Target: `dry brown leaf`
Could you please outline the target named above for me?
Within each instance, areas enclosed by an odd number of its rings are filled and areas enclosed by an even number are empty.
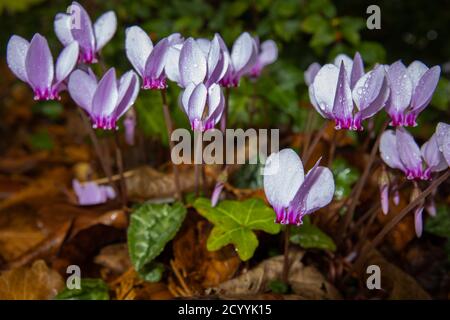
[[[94,262],[114,272],[114,273],[121,274],[128,270],[131,266],[131,263],[129,257],[128,251],[128,247],[126,243],[122,243],[118,244],[115,244],[104,247],[96,257],[95,256]]]
[[[282,276],[284,256],[278,256],[265,260],[254,268],[236,278],[223,283],[217,287],[211,290],[221,295],[255,295],[269,291],[269,283],[274,280],[279,280]],[[294,293],[305,299],[341,299],[341,295],[325,278],[314,266],[304,266],[301,261],[304,252],[299,250],[291,250],[289,257],[291,264],[289,274],[288,281]]]
[[[367,258],[366,266],[371,265],[376,265],[380,267],[381,273],[381,288],[389,293],[388,298],[392,300],[416,300],[431,299],[430,295],[417,283],[415,279],[393,264],[389,262],[376,250],[372,250],[369,254]],[[362,269],[366,271],[366,267]]]
[[[64,287],[64,282],[61,276],[55,271],[48,268],[44,261],[40,260],[34,262],[31,267],[22,267],[8,271],[3,272],[0,276],[0,300],[46,300],[54,298],[59,291]]]

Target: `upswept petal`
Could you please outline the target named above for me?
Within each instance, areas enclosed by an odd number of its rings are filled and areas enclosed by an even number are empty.
[[[196,39],[196,41],[199,47],[204,54],[206,58],[207,55],[208,57],[208,52],[210,51],[211,43],[212,42],[208,39],[204,38],[198,38],[200,39]]]
[[[345,54],[340,54],[336,56],[334,60],[334,65],[338,68],[340,68],[341,63],[343,62],[346,70],[346,73],[350,81],[350,76],[352,72],[353,65],[353,61],[350,57]]]
[[[418,84],[420,79],[425,73],[429,68],[424,64],[421,62],[416,60],[411,63],[407,68],[407,73],[412,83],[412,87],[415,88]]]
[[[348,78],[345,67],[343,62],[341,62],[336,90],[333,105],[333,114],[337,122],[337,128],[348,128],[352,125],[351,122],[353,118],[353,106],[352,95]]]
[[[58,13],[55,18],[54,23],[54,30],[57,37],[61,43],[65,46],[69,45],[70,43],[74,41],[74,39],[71,31],[72,25],[72,16],[64,13]]]
[[[371,117],[380,111],[385,106],[388,99],[390,90],[389,89],[386,78],[384,78],[382,84],[381,88],[378,93],[378,96],[366,107],[357,112],[355,116],[355,122],[357,122]]]
[[[421,153],[419,148],[413,137],[407,130],[402,127],[398,127],[396,130],[397,145],[398,153],[402,162],[406,169],[412,171],[417,174],[421,173],[422,167],[422,162]]]
[[[255,45],[254,41],[248,32],[244,32],[237,38],[233,45],[231,55],[231,60],[233,64],[234,71],[238,74],[242,74],[246,73],[253,64],[256,58],[256,54]]]
[[[259,62],[261,65],[263,67],[272,63],[275,62],[278,56],[278,49],[276,43],[272,40],[267,40],[262,43],[260,47],[261,51],[258,58]]]
[[[379,148],[381,157],[386,164],[390,167],[394,169],[399,169],[405,171],[406,169],[403,164],[400,158],[399,152],[397,148],[397,138],[395,132],[392,130],[387,130],[383,132],[380,140],[380,144]]]
[[[152,51],[153,47],[152,41],[144,30],[137,26],[133,26],[126,29],[126,43],[125,41],[126,53],[128,59],[131,63],[140,76],[143,76],[145,68],[146,62]]]
[[[332,114],[338,79],[339,73],[339,69],[332,64],[326,64],[320,69],[315,78],[313,84],[314,94],[317,105],[323,112],[325,114]]]
[[[55,76],[57,83],[61,82],[68,77],[74,68],[77,62],[79,53],[79,46],[77,42],[72,42],[71,44],[65,47],[59,56],[56,63],[56,72]]]
[[[75,102],[79,106],[89,113],[93,112],[92,111],[92,101],[97,85],[97,81],[92,76],[85,72],[81,70],[76,70],[69,76],[68,86],[68,90],[71,97]]]
[[[450,166],[450,125],[442,122],[441,122],[437,124],[436,133],[436,137],[439,149],[443,154],[443,155],[446,160],[448,165]]]
[[[12,72],[22,81],[27,82],[28,80],[26,69],[26,65],[25,63],[28,50],[30,45],[27,40],[19,36],[13,35],[8,42],[7,49],[7,63]]]
[[[404,112],[409,105],[411,100],[412,94],[412,82],[407,74],[406,68],[401,61],[397,61],[389,67],[386,75],[390,89],[390,95],[387,106],[387,110],[389,114],[394,115]]]
[[[74,1],[71,6],[76,7],[76,9],[72,9],[71,18],[74,23],[71,28],[71,32],[73,37],[79,44],[81,48],[88,52],[95,52],[95,39],[94,32],[91,20],[87,12],[78,2]]]
[[[183,108],[186,114],[189,116],[189,100],[192,94],[192,93],[196,87],[196,85],[195,84],[191,82],[184,90],[182,93],[181,98],[181,105]]]
[[[423,158],[425,162],[432,172],[438,172],[447,169],[448,165],[442,153],[439,149],[437,138],[437,134],[435,132],[429,140],[422,145],[421,149],[421,153]]]
[[[181,51],[179,60],[180,80],[182,87],[187,87],[191,83],[198,84],[202,82],[205,78],[207,71],[207,67],[206,60],[205,56],[200,48],[194,39],[188,38],[183,45]]]
[[[117,106],[114,112],[116,117],[119,118],[128,111],[128,110],[134,103],[138,95],[139,91],[139,80],[137,74],[133,71],[129,71],[124,74],[121,78],[119,82],[118,93]]]
[[[307,86],[310,86],[313,82],[315,78],[321,67],[322,66],[318,63],[316,62],[309,65],[309,66],[304,73],[304,80]]]
[[[423,110],[427,106],[431,100],[434,92],[438,84],[441,70],[439,66],[435,66],[425,72],[418,82],[413,92],[411,102],[411,112],[416,113],[416,114]]]
[[[118,95],[118,91],[116,77],[115,69],[111,67],[99,82],[96,90],[93,97],[92,102],[92,114],[95,116],[110,116],[114,111],[117,105]]]
[[[166,58],[165,71],[166,76],[172,81],[178,83],[180,82],[179,65],[179,61],[180,53],[182,45],[171,45],[168,50]]]
[[[358,109],[361,110],[367,108],[379,95],[385,76],[384,78],[385,73],[382,66],[378,66],[366,74],[359,79],[353,89],[352,94],[355,103]]]
[[[364,74],[364,66],[362,58],[358,51],[357,53],[356,51],[353,61],[350,77],[350,85],[352,89],[353,89],[357,82]]]
[[[264,190],[270,204],[277,210],[288,207],[291,201],[294,197],[302,184],[304,180],[304,171],[302,162],[296,152],[291,149],[283,149],[277,153],[273,153],[267,158],[264,170]]]
[[[188,111],[188,116],[191,121],[195,119],[202,120],[203,118],[203,114],[206,106],[207,96],[207,90],[206,86],[202,83],[199,83],[195,88],[189,98]]]
[[[32,39],[26,56],[25,63],[26,70],[29,82],[34,89],[46,89],[51,87],[54,75],[54,67],[53,58],[48,45],[47,41],[44,37],[39,34],[35,34]]]
[[[164,38],[156,44],[147,60],[144,73],[144,77],[155,78],[159,78],[163,72],[166,61],[167,54],[169,47],[169,42],[167,38]]]
[[[96,51],[100,50],[105,46],[107,42],[109,42],[114,35],[116,31],[117,27],[117,19],[116,14],[112,11],[108,11],[100,16],[96,21],[94,25],[94,30],[96,45]]]

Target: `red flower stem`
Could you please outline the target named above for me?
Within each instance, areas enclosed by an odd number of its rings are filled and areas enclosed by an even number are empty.
[[[302,160],[303,164],[307,165],[306,164],[311,156],[315,148],[324,134],[326,130],[328,125],[328,121],[326,121],[321,128],[316,134],[314,139],[306,151],[304,156]]]
[[[220,125],[222,133],[225,134],[226,129],[227,125],[228,112],[229,108],[230,90],[230,88],[226,87],[225,90],[225,104],[223,113],[220,121]]]
[[[171,139],[171,137],[173,130],[173,125],[167,101],[166,93],[166,89],[162,89],[161,92],[163,112],[167,131],[170,151],[170,156],[171,158],[171,154],[174,147],[174,143]],[[178,200],[182,200],[182,197],[180,185],[180,180],[179,175],[178,166],[172,162],[172,165],[174,177],[174,181],[176,193],[176,197]]]
[[[121,195],[122,204],[123,208],[127,208],[127,193],[126,184],[124,176],[124,173],[123,158],[121,150],[119,146],[119,138],[118,131],[114,131],[114,141],[116,157],[117,166],[119,170],[120,179]]]
[[[284,259],[283,266],[282,281],[286,284],[288,284],[288,279],[290,266],[289,261],[289,257],[290,229],[290,225],[286,225],[286,227],[284,233]]]

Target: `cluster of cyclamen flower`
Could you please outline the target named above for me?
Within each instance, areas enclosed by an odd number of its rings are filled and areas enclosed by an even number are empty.
[[[139,81],[135,72],[129,71],[117,80],[114,68],[109,69],[99,81],[91,70],[86,64],[97,63],[101,48],[114,36],[117,25],[116,15],[111,11],[104,14],[93,24],[85,9],[75,1],[71,6],[71,14],[57,14],[54,24],[56,36],[65,47],[58,59],[55,68],[51,53],[45,38],[37,33],[30,42],[14,34],[8,44],[7,55],[8,65],[18,78],[30,84],[34,91],[36,100],[46,100],[59,99],[60,92],[67,88],[74,101],[89,114],[94,127],[108,130],[117,128],[117,120],[128,111],[137,97],[139,89]],[[242,76],[257,77],[265,66],[275,61],[277,57],[277,48],[274,42],[269,40],[259,44],[259,40],[245,32],[236,40],[230,53],[220,35],[216,34],[212,41],[205,39],[184,39],[177,32],[161,40],[154,46],[146,32],[137,26],[126,29],[126,55],[136,71],[142,79],[142,89],[165,89],[167,85],[167,78],[177,83],[183,90],[181,104],[189,119],[193,130],[203,131],[214,127],[220,119],[224,108],[224,97],[220,86],[237,86]]]

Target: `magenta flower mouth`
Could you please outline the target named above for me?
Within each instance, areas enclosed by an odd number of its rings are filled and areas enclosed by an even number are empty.
[[[219,83],[221,86],[230,88],[233,87],[238,87],[239,82],[239,78],[235,77],[227,76],[226,77],[222,79]]]
[[[36,88],[34,91],[34,100],[39,101],[58,100],[60,100],[60,97],[58,92],[56,89],[48,88],[42,89]]]
[[[113,130],[113,129],[117,130],[118,128],[117,123],[116,125],[117,119],[114,117],[101,116],[97,116],[93,118],[92,117],[93,127],[94,129]]]
[[[421,168],[416,168],[414,169],[406,169],[405,173],[408,180],[418,180],[416,179],[423,180],[429,180],[427,179],[425,174]]]
[[[199,131],[203,132],[214,128],[214,122],[211,120],[209,120],[203,121],[196,118],[192,121],[191,122],[191,127],[193,131]]]
[[[167,85],[166,80],[164,77],[159,79],[155,79],[146,77],[143,79],[143,83],[142,88],[148,90],[159,90],[167,88]]]
[[[92,50],[88,50],[86,51],[84,50],[80,52],[79,58],[79,62],[87,64],[91,64],[96,63],[98,62],[97,58],[95,54]]]

